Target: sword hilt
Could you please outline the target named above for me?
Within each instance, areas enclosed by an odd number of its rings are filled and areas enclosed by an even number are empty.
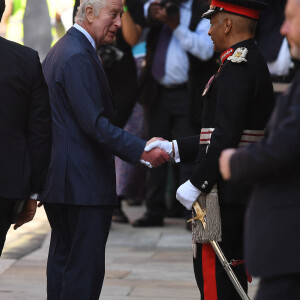
[[[195,212],[196,216],[187,221],[188,223],[193,221],[200,220],[202,224],[204,229],[206,228],[206,218],[205,220],[206,215],[206,211],[203,209],[202,208],[198,202],[197,201],[193,203],[193,208]]]

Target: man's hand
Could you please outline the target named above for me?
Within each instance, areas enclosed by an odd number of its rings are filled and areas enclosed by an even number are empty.
[[[223,151],[222,152],[219,159],[219,163],[220,173],[221,173],[224,180],[229,180],[231,177],[230,164],[230,160],[232,156],[236,151],[236,149],[227,149]]]
[[[142,154],[141,158],[141,162],[150,168],[155,167],[157,167],[164,163],[170,159],[169,155],[164,151],[158,148],[156,148],[150,151],[144,151]]]
[[[151,3],[149,7],[149,16],[156,21],[158,21],[164,24],[165,24],[173,30],[180,24],[180,17],[179,13],[176,17],[171,17],[168,15],[165,7],[160,6],[160,1],[156,1],[152,3]]]
[[[37,201],[33,199],[29,199],[26,203],[19,215],[14,227],[15,230],[24,224],[31,221],[33,218],[36,212],[37,206]]]
[[[177,189],[176,195],[176,199],[184,206],[189,210],[191,210],[194,203],[197,199],[201,193],[202,192],[198,189],[188,180]]]

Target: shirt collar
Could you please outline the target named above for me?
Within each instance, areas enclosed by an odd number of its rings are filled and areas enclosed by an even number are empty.
[[[187,9],[191,9],[192,5],[192,0],[187,0],[189,1],[183,2],[182,1],[181,6],[186,8]]]
[[[95,50],[96,50],[96,44],[93,38],[92,37],[83,27],[76,23],[74,23],[73,27],[74,27],[78,30],[83,33],[92,45]]]

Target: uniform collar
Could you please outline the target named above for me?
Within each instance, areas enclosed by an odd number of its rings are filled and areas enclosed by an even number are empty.
[[[232,55],[236,49],[240,47],[244,47],[248,49],[255,48],[256,46],[254,39],[249,39],[237,43],[226,50],[222,53],[220,57],[222,65],[226,60],[226,59]]]

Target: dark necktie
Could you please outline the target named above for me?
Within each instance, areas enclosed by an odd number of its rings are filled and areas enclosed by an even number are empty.
[[[170,40],[172,35],[172,31],[170,28],[165,25],[163,25],[158,41],[157,47],[156,47],[152,65],[152,74],[154,78],[158,81],[163,77],[165,73],[165,69],[166,55],[169,43]]]

